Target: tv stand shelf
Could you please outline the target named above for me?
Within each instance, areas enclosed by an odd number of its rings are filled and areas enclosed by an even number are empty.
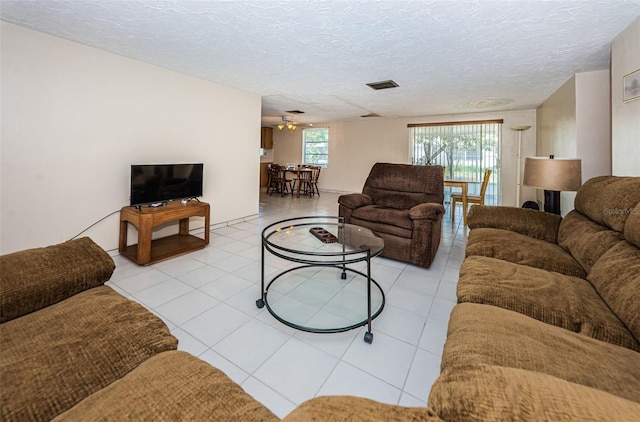
[[[191,201],[184,204],[180,201],[173,201],[164,206],[155,208],[144,206],[139,209],[135,207],[123,207],[120,212],[120,227],[119,252],[140,265],[148,265],[202,248],[209,244],[209,230],[210,208],[208,203]],[[179,221],[179,233],[173,235],[152,240],[152,233],[154,228],[173,221]],[[204,228],[204,239],[193,235],[189,234],[189,217],[204,217],[205,221]],[[128,223],[138,230],[138,243],[133,245],[127,245]]]

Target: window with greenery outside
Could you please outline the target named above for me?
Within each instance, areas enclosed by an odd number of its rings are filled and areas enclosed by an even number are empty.
[[[486,203],[495,205],[500,203],[500,164],[499,160],[501,140],[502,121],[483,121],[485,122],[435,123],[410,125],[410,143],[412,163],[416,165],[440,165],[445,167],[445,179],[456,180],[481,181],[483,177],[485,168],[492,171],[485,198]],[[469,194],[479,194],[479,184],[474,183],[469,185]]]
[[[310,165],[314,165],[324,167],[328,165],[329,130],[325,128],[315,128],[313,129],[305,129],[303,132],[303,146],[302,150],[303,154],[302,159],[303,164]]]

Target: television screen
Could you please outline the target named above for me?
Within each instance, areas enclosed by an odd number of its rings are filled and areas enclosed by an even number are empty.
[[[131,189],[130,202],[131,206],[143,204],[161,202],[178,199],[200,197],[203,193],[203,163],[197,164],[157,164],[131,165]]]

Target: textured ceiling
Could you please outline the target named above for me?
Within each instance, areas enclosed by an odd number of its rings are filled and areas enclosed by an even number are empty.
[[[263,124],[277,124],[286,110],[302,110],[306,113],[296,117],[297,121],[311,123],[360,119],[361,114],[375,113],[383,117],[405,117],[468,112],[535,108],[574,73],[609,68],[610,41],[640,14],[640,0],[458,1],[317,1],[203,1],[109,0],[98,1],[64,0],[2,0],[0,12],[3,20],[215,82],[263,95]],[[366,83],[392,79],[400,85],[396,89],[373,91]]]

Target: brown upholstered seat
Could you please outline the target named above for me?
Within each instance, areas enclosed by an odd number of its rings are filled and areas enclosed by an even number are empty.
[[[384,239],[385,245],[382,256],[410,263],[424,267],[429,267],[435,256],[440,242],[443,211],[443,172],[441,166],[418,166],[402,164],[376,163],[371,170],[361,193],[339,196],[339,215],[345,218],[345,222],[368,228]]]
[[[584,279],[502,260],[483,256],[471,256],[465,259],[461,267],[457,288],[458,303],[468,302],[491,305],[517,312],[546,323],[620,346],[635,350],[640,350],[640,344],[629,330],[611,311],[591,283]]]
[[[199,359],[183,351],[166,351],[150,358],[123,377],[88,397],[71,409],[56,418],[54,422],[99,420],[108,421],[206,421],[279,421],[278,417],[244,391],[243,389],[220,370]]]
[[[534,319],[516,312],[489,305],[470,303],[461,303],[453,309],[449,320],[447,339],[442,356],[442,368],[456,368],[486,365],[514,368],[545,374],[606,392],[637,403],[640,396],[640,354],[633,350],[618,346],[558,327],[542,323]]]

